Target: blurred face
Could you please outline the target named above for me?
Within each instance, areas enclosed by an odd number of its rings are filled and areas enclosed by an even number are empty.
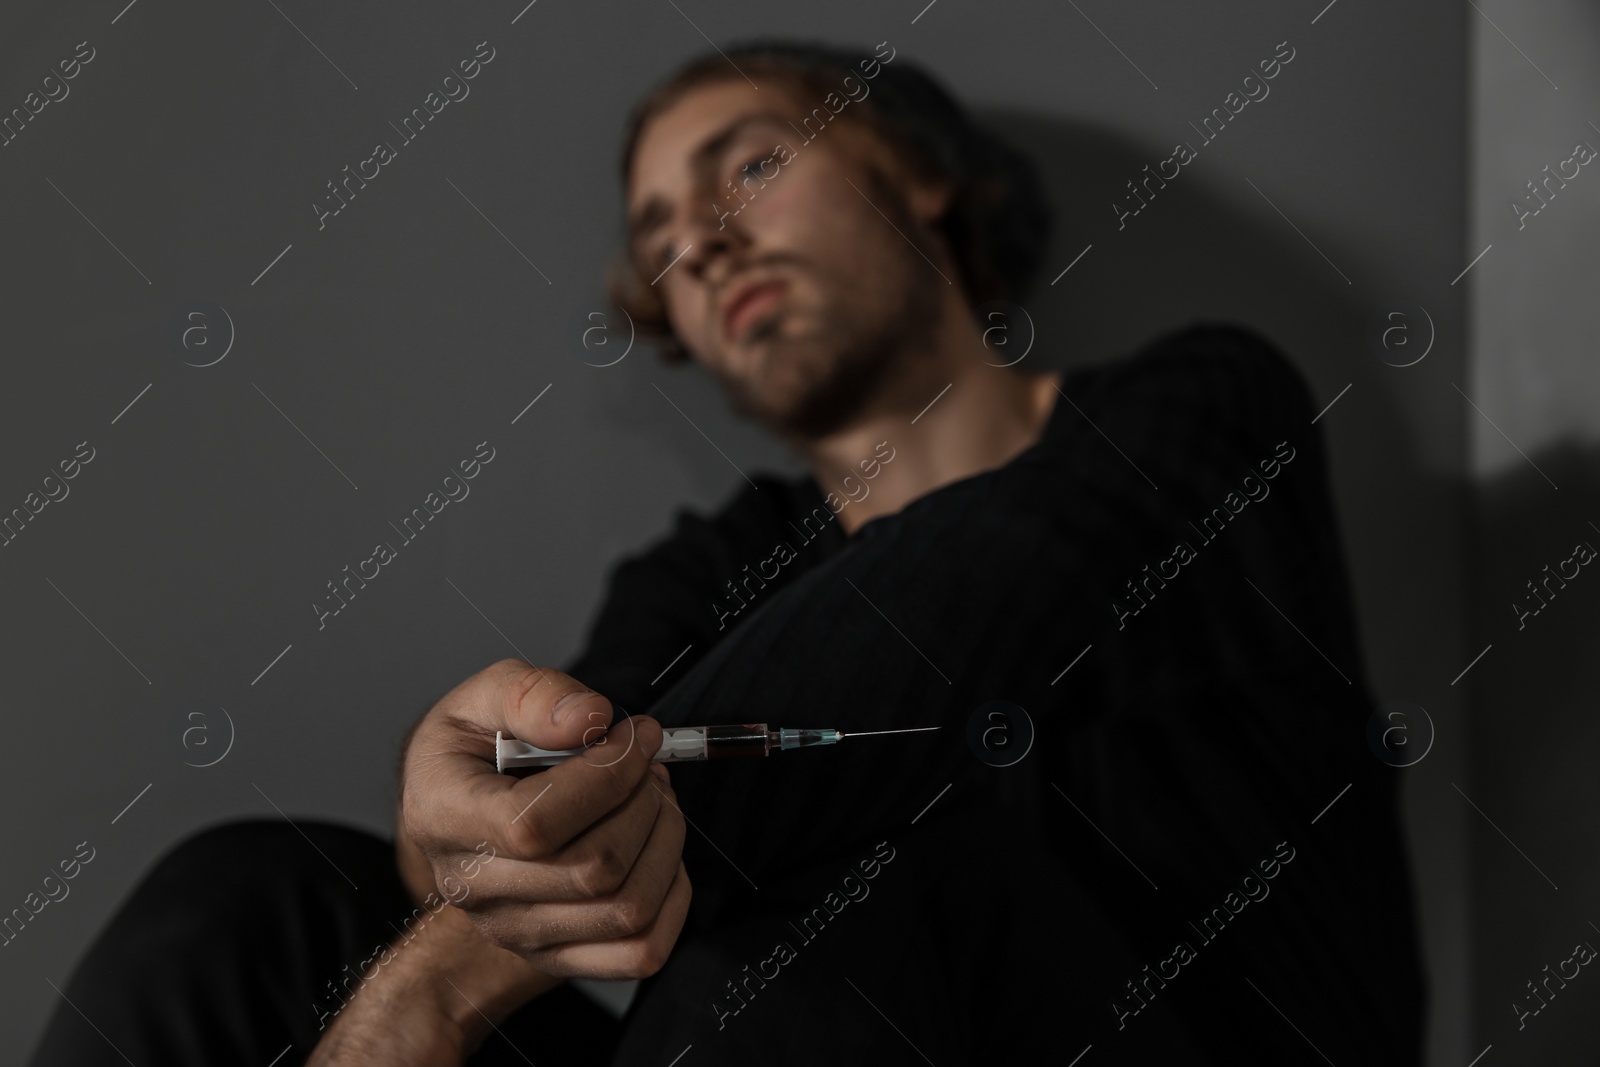
[[[629,178],[628,207],[633,253],[645,280],[654,278],[676,335],[697,361],[720,382],[736,410],[786,437],[819,438],[846,426],[870,406],[910,354],[933,343],[946,283],[925,257],[942,264],[942,244],[930,226],[944,207],[945,191],[889,176],[899,169],[879,141],[841,112],[820,129],[801,126],[801,118],[823,101],[796,101],[783,86],[765,81],[759,92],[741,77],[694,88],[647,124],[640,134]]]

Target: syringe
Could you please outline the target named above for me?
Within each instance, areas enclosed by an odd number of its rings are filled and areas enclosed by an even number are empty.
[[[936,730],[941,727],[932,727],[849,733],[823,728],[770,728],[765,724],[757,724],[662,727],[663,741],[651,761],[667,763],[742,757],[764,757],[773,749],[788,750],[836,743],[846,737]],[[511,768],[553,766],[583,752],[585,748],[546,750],[496,732],[496,768],[501,774]]]

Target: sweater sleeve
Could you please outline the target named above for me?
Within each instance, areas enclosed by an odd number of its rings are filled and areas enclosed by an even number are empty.
[[[769,554],[775,541],[788,535],[788,520],[807,496],[804,483],[758,473],[751,484],[742,487],[711,515],[679,507],[668,535],[615,563],[608,573],[604,597],[580,651],[562,670],[609,698],[627,714],[655,713],[657,700],[746,618],[745,611],[727,611],[727,584]],[[801,557],[764,585],[763,595],[780,589],[803,573],[823,552],[821,548]],[[843,538],[835,528],[824,531],[830,539]]]

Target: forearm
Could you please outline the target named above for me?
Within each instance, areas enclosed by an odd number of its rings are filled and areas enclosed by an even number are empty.
[[[476,1049],[498,1023],[523,1004],[559,984],[561,980],[542,973],[517,956],[484,941],[466,914],[446,903],[413,927],[409,937],[397,937],[380,959],[363,976],[362,984],[334,1020],[308,1063],[308,1067],[364,1063],[451,1063]]]
[[[491,1020],[496,1024],[520,1006],[560,984],[563,979],[546,974],[515,954],[485,941],[465,912],[447,903],[426,923],[422,935],[412,944],[423,948],[401,977],[413,985],[423,984],[443,1002],[445,1014],[468,1034],[473,1048],[489,1033]]]
[[[497,1023],[525,1003],[561,983],[519,957],[484,940],[466,914],[441,897],[430,863],[409,836],[397,803],[395,829],[397,871],[409,897],[418,907],[419,920],[392,941],[365,973],[355,995],[332,1021],[310,1062],[317,1065],[380,1062],[452,1063],[479,1045]]]

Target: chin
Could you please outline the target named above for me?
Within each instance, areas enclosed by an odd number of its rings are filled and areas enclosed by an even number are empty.
[[[736,412],[782,436],[817,437],[834,431],[858,409],[860,399],[847,396],[863,386],[870,393],[873,375],[864,376],[835,339],[825,339],[816,335],[794,336],[783,332],[781,319],[753,324],[742,338],[721,352],[720,370],[715,373]]]
[[[743,391],[735,404],[737,410],[778,436],[817,439],[838,431],[854,415],[856,408],[851,404],[839,402],[828,382],[789,382],[785,388],[769,381]]]

